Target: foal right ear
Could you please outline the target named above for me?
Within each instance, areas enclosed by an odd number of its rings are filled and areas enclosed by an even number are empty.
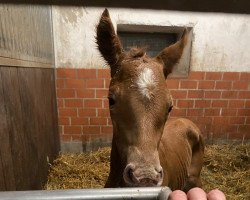
[[[157,57],[156,57],[158,61],[162,62],[164,66],[163,69],[163,73],[164,71],[165,79],[171,73],[174,67],[179,61],[180,60],[183,53],[183,51],[188,41],[189,32],[188,31],[186,27],[184,30],[184,32],[180,40],[174,44],[171,45],[162,50]]]
[[[116,34],[107,9],[105,9],[101,16],[99,23],[97,27],[97,31],[96,42],[98,46],[98,48],[103,57],[110,66],[111,68],[111,77],[114,75],[118,68],[122,52],[122,46],[118,37]]]

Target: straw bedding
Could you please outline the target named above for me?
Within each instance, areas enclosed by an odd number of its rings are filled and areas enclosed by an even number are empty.
[[[228,200],[250,200],[250,143],[246,144],[238,144],[210,145],[207,146],[205,152],[205,160],[202,172],[203,188],[207,191],[217,188],[223,191],[226,195]],[[79,154],[62,154],[55,160],[51,166],[47,184],[45,185],[45,189],[49,190],[54,189],[65,189],[88,188],[102,188],[104,185],[108,175],[110,154],[110,148],[102,148],[95,152]]]

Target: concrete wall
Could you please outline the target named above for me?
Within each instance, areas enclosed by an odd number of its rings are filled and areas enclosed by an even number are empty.
[[[119,9],[109,9],[113,23],[116,29],[117,24],[135,24],[146,25],[169,26],[189,26],[193,27],[193,45],[191,55],[191,71],[218,71],[245,72],[249,71],[250,65],[250,47],[249,43],[250,33],[250,16],[248,15],[213,13],[199,13],[151,10]],[[95,27],[104,8],[65,7],[55,7],[53,9],[53,19],[54,33],[55,57],[56,67],[73,68],[103,68],[105,64],[103,60],[100,56],[96,48],[95,39]]]

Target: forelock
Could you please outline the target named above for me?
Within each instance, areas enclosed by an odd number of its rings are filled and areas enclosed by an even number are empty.
[[[129,58],[138,58],[142,57],[146,55],[146,48],[144,47],[131,47],[128,53]]]

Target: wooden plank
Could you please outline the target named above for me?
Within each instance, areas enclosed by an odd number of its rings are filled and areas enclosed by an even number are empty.
[[[54,65],[53,37],[52,36],[52,25],[51,6],[27,5],[21,5],[1,4],[0,7],[0,65],[13,66],[36,67],[50,67]],[[41,65],[37,64],[41,62]]]
[[[41,146],[41,151],[40,151],[43,156],[45,155],[47,156],[42,158],[47,160],[48,157],[48,162],[52,163],[54,159],[58,156],[60,148],[60,140],[58,130],[58,126],[57,107],[56,103],[55,82],[55,78],[54,69],[42,69],[41,72],[40,77],[42,77],[41,82],[43,87],[41,89],[42,91],[40,99],[42,99],[44,107],[43,107],[41,112],[43,115],[41,120],[45,122],[46,126],[42,129],[43,131],[42,135],[45,137],[40,139],[45,141],[45,146]],[[44,184],[47,180],[47,174],[45,170],[44,169],[44,174],[42,174],[43,179],[42,180]],[[47,168],[48,166],[47,161],[46,164]]]
[[[58,135],[57,128],[57,112],[54,77],[50,77],[53,73],[54,69],[48,69],[53,67],[54,61],[52,35],[51,6],[27,5],[18,5],[2,4],[0,7],[0,64],[7,67],[0,67],[1,71],[0,94],[0,157],[0,178],[2,173],[4,178],[0,186],[3,187],[3,182],[7,189],[18,190],[42,189],[42,183],[46,181],[48,169],[47,157],[51,158],[53,155],[57,155],[59,150],[59,138],[55,142],[55,135]]]
[[[40,147],[43,142],[39,137],[42,127],[39,127],[39,124],[44,122],[40,120],[40,108],[44,102],[38,99],[42,97],[39,94],[40,89],[37,83],[39,80],[35,72],[36,69],[24,68],[19,68],[18,71],[20,87],[20,91],[24,91],[20,93],[21,97],[21,105],[24,110],[23,111],[22,115],[25,133],[28,146],[28,161],[29,165],[27,166],[30,170],[30,174],[32,174],[32,177],[26,177],[30,178],[30,182],[29,189],[42,189],[40,184],[41,180],[41,176],[40,172],[44,170],[39,157],[40,152]]]
[[[52,162],[54,158],[58,155],[59,149],[59,138],[57,128],[57,111],[56,102],[54,73],[54,69],[22,68],[18,68],[19,74],[20,91],[26,91],[21,94],[22,103],[22,108],[25,108],[24,114],[23,116],[24,124],[27,136],[27,140],[29,141],[29,145],[32,146],[31,153],[29,156],[30,162],[33,166],[32,167],[32,173],[37,175],[32,182],[32,189],[41,189],[43,184],[47,181],[48,169],[47,157]]]
[[[5,105],[4,95],[5,95],[3,90],[2,71],[3,67],[0,67],[0,163],[1,166],[0,173],[1,180],[4,180],[5,184],[5,189],[3,190],[14,190],[16,189],[15,184],[14,172],[12,159],[12,155],[9,137],[9,130],[7,122],[7,115]]]
[[[5,132],[2,127],[6,127],[8,135],[3,138],[4,134],[0,134],[0,154],[2,161],[9,160],[8,165],[12,164],[12,168],[10,167],[6,168],[8,170],[12,169],[12,180],[16,190],[26,190],[41,189],[47,178],[48,170],[47,156],[51,161],[58,155],[59,149],[59,136],[57,126],[57,112],[55,90],[54,69],[24,68],[4,67],[0,67],[1,71],[2,79],[0,79],[0,108],[4,108],[0,114],[0,119],[6,119],[0,121],[0,133]],[[8,181],[10,172],[6,172],[5,168],[6,165],[4,161],[3,172],[5,179],[3,179]],[[2,146],[1,141],[5,141]],[[10,184],[6,182],[5,185]]]
[[[7,118],[7,122],[9,129],[9,139],[13,164],[13,169],[15,178],[16,190],[24,190],[28,188],[29,182],[26,178],[31,175],[28,168],[27,149],[26,151],[27,143],[26,145],[24,130],[22,120],[22,114],[21,101],[19,93],[19,83],[18,79],[17,68],[3,67],[2,70],[2,77],[4,96],[5,105]]]
[[[38,103],[39,101],[39,107],[38,107],[36,112],[40,114],[37,115],[37,127],[38,138],[40,142],[37,144],[38,150],[38,156],[40,168],[41,168],[39,172],[40,176],[40,183],[41,185],[46,181],[48,172],[48,168],[47,157],[49,156],[50,146],[50,139],[47,134],[52,134],[51,130],[48,125],[48,121],[50,118],[51,113],[50,112],[50,108],[48,108],[48,104],[47,100],[51,99],[49,95],[46,90],[46,92],[43,91],[47,89],[47,85],[51,85],[51,81],[48,80],[47,82],[44,81],[48,75],[42,72],[46,69],[36,69],[35,72],[36,82],[36,86],[37,90],[35,98]]]
[[[39,146],[40,148],[38,153],[40,154],[39,156],[42,167],[43,165],[43,169],[41,172],[41,180],[43,184],[47,181],[48,169],[48,161],[52,162],[59,153],[59,136],[57,128],[58,123],[57,122],[57,108],[56,103],[55,84],[54,69],[39,69],[41,70],[36,69],[37,88],[41,88],[40,89],[36,96],[40,102],[41,107],[39,108],[40,118],[39,120],[44,123],[39,123],[39,128],[40,132],[39,136],[41,142]]]
[[[6,133],[5,133],[7,128],[6,117],[4,105],[3,96],[2,86],[1,73],[1,67],[0,69],[0,177],[0,191],[4,191],[6,190],[5,181],[4,170],[2,162],[2,157],[3,149],[2,151],[3,145],[1,143],[6,142],[2,140],[5,134],[6,135]]]
[[[2,157],[0,153],[0,178],[1,176],[0,181],[0,191],[5,191],[6,189],[5,182],[4,178],[5,179],[4,175],[4,171],[2,163]]]
[[[48,97],[45,99],[45,103],[47,106],[47,110],[51,110],[49,114],[44,112],[44,118],[48,118],[46,119],[46,123],[48,128],[48,132],[46,133],[46,137],[49,142],[50,140],[49,145],[50,149],[49,150],[49,158],[51,162],[53,160],[54,154],[58,152],[58,150],[56,150],[56,147],[54,135],[58,135],[57,134],[54,124],[57,124],[57,118],[55,118],[56,112],[55,114],[56,105],[54,104],[54,100],[56,100],[56,97],[54,93],[52,92],[55,90],[54,83],[54,76],[53,71],[55,70],[43,70],[43,80],[42,80],[44,84],[43,93],[43,94]],[[53,133],[53,134],[50,133],[54,132]]]
[[[53,160],[58,156],[60,149],[60,137],[58,127],[58,114],[57,105],[56,92],[55,87],[56,89],[55,80],[55,69],[50,69],[51,73],[51,78],[52,82],[51,93],[50,93],[52,98],[51,103],[52,101],[52,110],[51,108],[52,114],[52,121],[51,121],[53,128],[54,132],[53,137],[54,144],[53,145],[54,149],[53,150],[52,160]]]
[[[0,65],[7,66],[19,67],[23,67],[40,68],[52,68],[55,67],[51,64],[44,63],[38,62],[29,61],[25,60],[16,59],[1,57],[0,55]]]

